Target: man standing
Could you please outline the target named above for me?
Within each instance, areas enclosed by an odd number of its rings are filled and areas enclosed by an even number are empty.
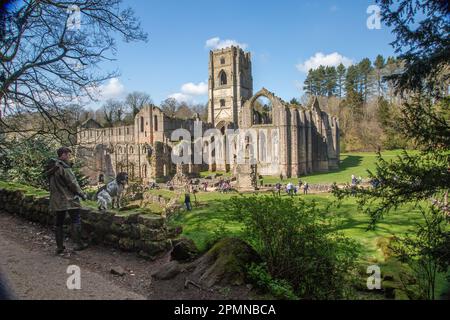
[[[278,196],[281,196],[281,183],[277,182],[275,186],[276,190]]]
[[[185,195],[185,202],[184,200],[186,207],[186,209],[189,211],[193,210],[192,209],[191,201],[190,196],[189,192],[188,194],[187,192]]]
[[[308,194],[309,186],[310,185],[306,182],[305,182],[303,187],[304,193],[306,196]]]
[[[293,185],[290,181],[287,185],[287,191],[288,195],[293,196]]]
[[[63,253],[65,248],[63,244],[64,238],[63,226],[66,215],[69,214],[72,224],[72,235],[73,239],[76,244],[74,250],[79,251],[88,247],[82,242],[81,235],[81,231],[80,208],[81,208],[80,199],[86,200],[86,196],[81,189],[74,174],[71,169],[70,158],[72,151],[66,147],[62,147],[57,150],[58,159],[52,159],[48,164],[45,172],[49,182],[50,192],[50,211],[56,213],[56,218],[55,225],[56,229],[55,233],[57,248],[56,253],[59,254]]]

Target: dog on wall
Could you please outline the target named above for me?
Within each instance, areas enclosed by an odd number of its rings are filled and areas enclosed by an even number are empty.
[[[120,208],[121,206],[122,195],[125,189],[125,187],[128,183],[128,174],[125,172],[121,172],[117,174],[116,179],[110,182],[104,186],[99,189],[97,193],[97,201],[99,210],[107,210],[110,204],[113,210],[115,207]]]

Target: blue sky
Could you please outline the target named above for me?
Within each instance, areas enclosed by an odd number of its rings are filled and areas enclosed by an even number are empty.
[[[301,87],[305,78],[307,68],[321,62],[331,64],[343,61],[347,63],[356,62],[367,56],[373,61],[377,54],[394,55],[393,48],[388,44],[394,40],[389,29],[383,25],[378,29],[369,30],[366,23],[369,16],[367,9],[375,1],[357,0],[328,1],[324,0],[313,1],[285,0],[274,1],[238,0],[177,0],[125,0],[124,4],[132,7],[141,21],[143,29],[149,34],[149,42],[126,44],[118,41],[117,61],[101,65],[103,68],[120,70],[121,76],[117,79],[113,79],[103,86],[103,100],[109,98],[120,98],[132,91],[143,91],[149,93],[156,104],[170,96],[194,102],[207,102],[206,88],[208,73],[208,53],[211,48],[206,46],[208,39],[210,44],[221,45],[223,40],[229,40],[246,46],[246,50],[252,52],[254,87],[255,92],[264,86],[286,100],[302,95]]]

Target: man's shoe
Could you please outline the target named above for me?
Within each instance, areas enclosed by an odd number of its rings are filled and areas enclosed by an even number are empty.
[[[74,251],[81,251],[89,247],[88,246],[88,245],[84,243],[83,243],[81,235],[81,225],[74,225],[73,228],[73,239],[75,243]]]
[[[64,253],[66,248],[64,246],[61,248],[57,248],[56,253],[56,255],[60,255],[60,254]]]
[[[58,255],[64,252],[65,248],[64,244],[63,246],[64,237],[64,233],[63,226],[57,226],[55,232],[55,236],[57,247],[56,254]]]

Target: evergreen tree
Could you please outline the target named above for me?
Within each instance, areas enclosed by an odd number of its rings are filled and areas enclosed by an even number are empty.
[[[385,60],[383,56],[382,55],[378,55],[375,60],[374,63],[374,67],[376,83],[376,89],[378,97],[381,97],[383,93],[383,85],[382,72],[385,66]]]
[[[345,79],[345,89],[347,97],[348,97],[350,93],[354,93],[359,92],[359,71],[357,66],[352,65],[347,68],[347,71]]]
[[[389,76],[394,81],[399,92],[410,90],[414,91],[419,90],[434,96],[448,95],[448,89],[442,90],[442,84],[448,84],[450,76],[448,71],[442,74],[443,68],[448,67],[450,39],[450,26],[448,18],[450,14],[450,7],[447,1],[431,0],[397,0],[397,5],[392,5],[393,0],[378,0],[381,10],[382,21],[389,27],[393,27],[393,31],[397,36],[392,44],[401,61],[405,63],[403,72]]]
[[[298,99],[296,98],[292,98],[289,103],[292,105],[298,106],[302,104],[298,101]]]
[[[382,19],[388,26],[392,26],[397,39],[392,43],[404,67],[402,72],[388,77],[394,82],[395,88],[404,99],[397,125],[401,133],[415,143],[421,153],[412,153],[405,151],[395,161],[386,161],[379,153],[376,171],[368,173],[371,179],[379,182],[375,188],[347,188],[340,191],[336,186],[332,192],[340,198],[355,195],[359,204],[371,218],[371,228],[375,226],[384,215],[407,203],[418,204],[427,204],[428,208],[423,208],[424,220],[412,239],[427,239],[422,242],[403,239],[403,247],[414,248],[403,253],[418,263],[425,256],[425,264],[419,265],[417,277],[427,276],[426,286],[423,290],[429,293],[425,298],[434,298],[433,290],[437,271],[447,272],[450,261],[450,234],[448,229],[435,229],[443,221],[450,222],[450,208],[448,202],[448,196],[450,185],[450,96],[442,90],[442,84],[449,85],[450,68],[448,54],[450,49],[448,16],[450,12],[447,2],[436,0],[397,1],[394,5],[392,0],[377,0],[381,7]],[[430,270],[427,265],[438,265],[439,269]]]
[[[346,69],[345,67],[341,62],[336,69],[337,75],[337,86],[338,96],[341,97],[343,96],[344,90],[344,86],[346,74]]]
[[[316,95],[323,96],[327,95],[326,94],[326,72],[325,67],[321,65],[318,69],[315,70],[313,80],[314,85],[316,89]]]
[[[326,95],[329,97],[336,95],[337,85],[337,72],[335,67],[326,67],[325,70],[325,81],[324,90],[326,91]]]
[[[365,104],[367,101],[368,96],[370,92],[370,90],[369,77],[372,71],[372,67],[371,62],[368,58],[363,58],[358,65],[359,81],[359,91],[362,95]]]
[[[305,78],[303,89],[307,95],[314,96],[315,94],[314,90],[313,89],[313,76],[314,70],[312,69],[311,68],[308,72],[306,79]]]

